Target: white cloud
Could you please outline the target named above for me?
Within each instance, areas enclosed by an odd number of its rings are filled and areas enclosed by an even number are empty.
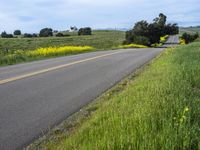
[[[14,29],[18,28],[22,29],[26,32],[36,32],[41,28],[46,26],[59,29],[66,29],[69,25],[86,26],[91,26],[96,28],[105,27],[129,27],[133,26],[133,23],[139,20],[144,19],[150,21],[155,17],[161,12],[165,13],[168,17],[169,21],[177,22],[183,25],[193,25],[200,24],[200,11],[199,13],[200,6],[198,6],[198,0],[175,0],[177,1],[171,0],[128,0],[56,0],[33,0],[29,1],[25,0],[1,0],[0,5],[0,22],[1,30],[13,31]]]

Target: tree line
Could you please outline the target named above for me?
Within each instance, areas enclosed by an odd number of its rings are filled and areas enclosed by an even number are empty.
[[[32,34],[28,33],[24,33],[23,36],[25,38],[40,37],[52,37],[54,34],[54,32],[56,33],[55,36],[57,37],[61,37],[70,36],[69,34],[65,34],[61,32],[55,31],[52,30],[54,29],[50,28],[44,28],[40,30],[39,34],[34,33]],[[14,36],[21,36],[22,34],[21,30],[16,30],[12,33],[14,34],[9,34],[5,32],[7,31],[2,32],[1,35],[2,38],[14,38]],[[78,34],[79,36],[84,35],[92,35],[92,29],[89,27],[84,27],[86,28],[81,28],[78,30]]]
[[[166,24],[167,20],[167,16],[163,15],[165,14],[160,13],[159,16],[154,19],[152,23],[148,23],[147,21],[143,20],[136,23],[132,29],[126,32],[126,39],[124,42],[124,44],[129,44],[133,43],[145,45],[150,46],[153,44],[161,42],[160,41],[160,37],[164,36],[165,35],[171,35],[178,34],[179,32],[179,28],[177,24],[176,23],[174,24],[168,23],[170,24]]]

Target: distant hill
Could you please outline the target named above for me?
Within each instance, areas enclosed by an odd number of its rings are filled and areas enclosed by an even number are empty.
[[[190,27],[180,27],[180,34],[185,33],[183,32],[192,33],[190,34],[198,32],[200,35],[200,26],[192,26]]]

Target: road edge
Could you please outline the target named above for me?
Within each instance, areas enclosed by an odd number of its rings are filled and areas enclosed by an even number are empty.
[[[51,142],[56,143],[65,138],[71,135],[83,123],[90,119],[93,113],[94,113],[99,109],[97,108],[102,107],[103,103],[104,103],[113,97],[121,92],[126,88],[129,83],[134,81],[136,77],[138,77],[144,70],[148,68],[148,66],[161,57],[164,52],[170,48],[165,48],[164,50],[154,57],[149,61],[142,65],[137,68],[136,70],[129,74],[110,88],[101,94],[91,102],[82,107],[79,111],[74,113],[70,116],[57,125],[52,128],[51,128],[44,134],[38,138],[30,144],[23,149],[28,150],[43,149],[46,144],[51,141]]]

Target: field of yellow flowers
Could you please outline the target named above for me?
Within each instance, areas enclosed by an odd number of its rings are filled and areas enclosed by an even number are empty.
[[[0,57],[0,65],[7,64],[12,64],[21,62],[34,60],[46,58],[60,56],[64,56],[66,55],[77,54],[92,51],[94,50],[94,48],[90,46],[64,46],[62,47],[55,47],[39,48],[35,50],[28,50],[22,51],[24,50],[18,50]]]
[[[31,57],[44,56],[42,57],[51,56],[57,56],[64,55],[73,54],[85,52],[94,50],[93,49],[93,47],[87,46],[64,46],[62,47],[56,47],[40,48],[39,49],[32,51],[26,51],[25,54],[26,56]]]
[[[147,48],[147,46],[136,44],[130,44],[128,45],[122,45],[117,48],[119,48],[123,49],[130,48]]]

